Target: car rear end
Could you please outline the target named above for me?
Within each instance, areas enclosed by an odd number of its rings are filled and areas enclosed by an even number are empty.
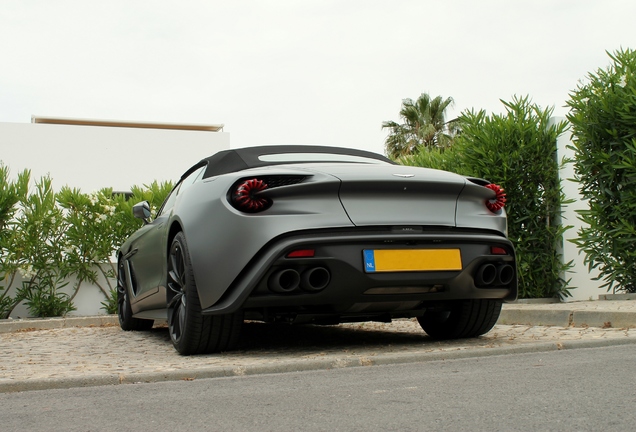
[[[315,164],[310,166],[288,167],[283,175],[276,175],[277,169],[257,171],[238,178],[227,193],[227,202],[243,224],[270,233],[270,239],[262,245],[221,296],[203,311],[208,314],[223,314],[242,309],[248,318],[300,322],[337,322],[371,320],[388,320],[399,317],[422,317],[427,311],[441,309],[450,302],[468,300],[512,301],[517,297],[516,262],[514,248],[506,236],[506,215],[502,208],[503,194],[483,180],[466,178],[449,172],[384,164]]]

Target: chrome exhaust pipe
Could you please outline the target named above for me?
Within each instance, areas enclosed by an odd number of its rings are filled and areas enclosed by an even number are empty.
[[[475,285],[483,287],[488,286],[494,283],[496,279],[498,274],[497,269],[493,264],[488,263],[481,266],[477,271],[475,275]]]
[[[511,265],[507,264],[502,264],[497,269],[497,285],[501,286],[505,286],[509,284],[513,281],[515,273],[514,269]]]
[[[284,269],[278,271],[274,273],[269,277],[268,284],[269,289],[274,292],[279,293],[289,293],[294,291],[298,288],[300,281],[300,276],[297,270],[291,269]]]
[[[302,274],[300,283],[301,289],[310,292],[315,292],[323,290],[329,284],[330,280],[330,272],[326,268],[322,267],[316,267],[309,269],[305,270]]]

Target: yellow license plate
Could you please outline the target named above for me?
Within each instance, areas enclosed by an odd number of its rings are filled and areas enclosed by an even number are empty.
[[[369,273],[380,272],[402,272],[425,271],[455,271],[462,270],[461,254],[459,249],[397,249],[386,250],[382,249],[380,250],[363,250],[365,272]]]

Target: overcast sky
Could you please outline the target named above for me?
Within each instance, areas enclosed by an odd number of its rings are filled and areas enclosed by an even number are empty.
[[[224,124],[234,147],[269,144],[318,144],[346,146],[382,152],[387,132],[381,130],[382,121],[397,120],[402,98],[417,98],[422,92],[455,99],[452,117],[465,109],[485,109],[490,113],[504,110],[498,99],[510,100],[513,95],[528,95],[542,107],[554,106],[556,115],[564,115],[567,95],[587,73],[610,63],[605,51],[636,47],[636,1],[632,0],[462,0],[355,0],[141,1],[131,0],[0,0],[0,122],[29,123],[32,115],[116,120]]]

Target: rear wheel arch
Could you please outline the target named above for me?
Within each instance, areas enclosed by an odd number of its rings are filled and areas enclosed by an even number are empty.
[[[171,246],[174,239],[179,232],[183,232],[183,228],[179,222],[177,221],[173,221],[168,232],[167,240],[166,245],[166,256],[168,256],[169,255]]]
[[[184,355],[210,353],[230,350],[237,345],[243,321],[242,311],[236,313],[216,316],[203,315],[189,257],[189,251],[185,235],[180,231],[175,234],[168,257],[168,294],[170,298],[168,302],[168,323],[169,333],[174,346],[180,354]]]
[[[168,261],[170,258],[170,251],[175,238],[179,233],[183,233],[183,237],[185,234],[183,228],[179,221],[176,220],[172,222],[169,230],[167,236],[165,256]],[[169,304],[174,296],[174,293],[166,286],[166,304]],[[167,280],[166,283],[167,283],[170,277],[167,273],[166,275]]]

